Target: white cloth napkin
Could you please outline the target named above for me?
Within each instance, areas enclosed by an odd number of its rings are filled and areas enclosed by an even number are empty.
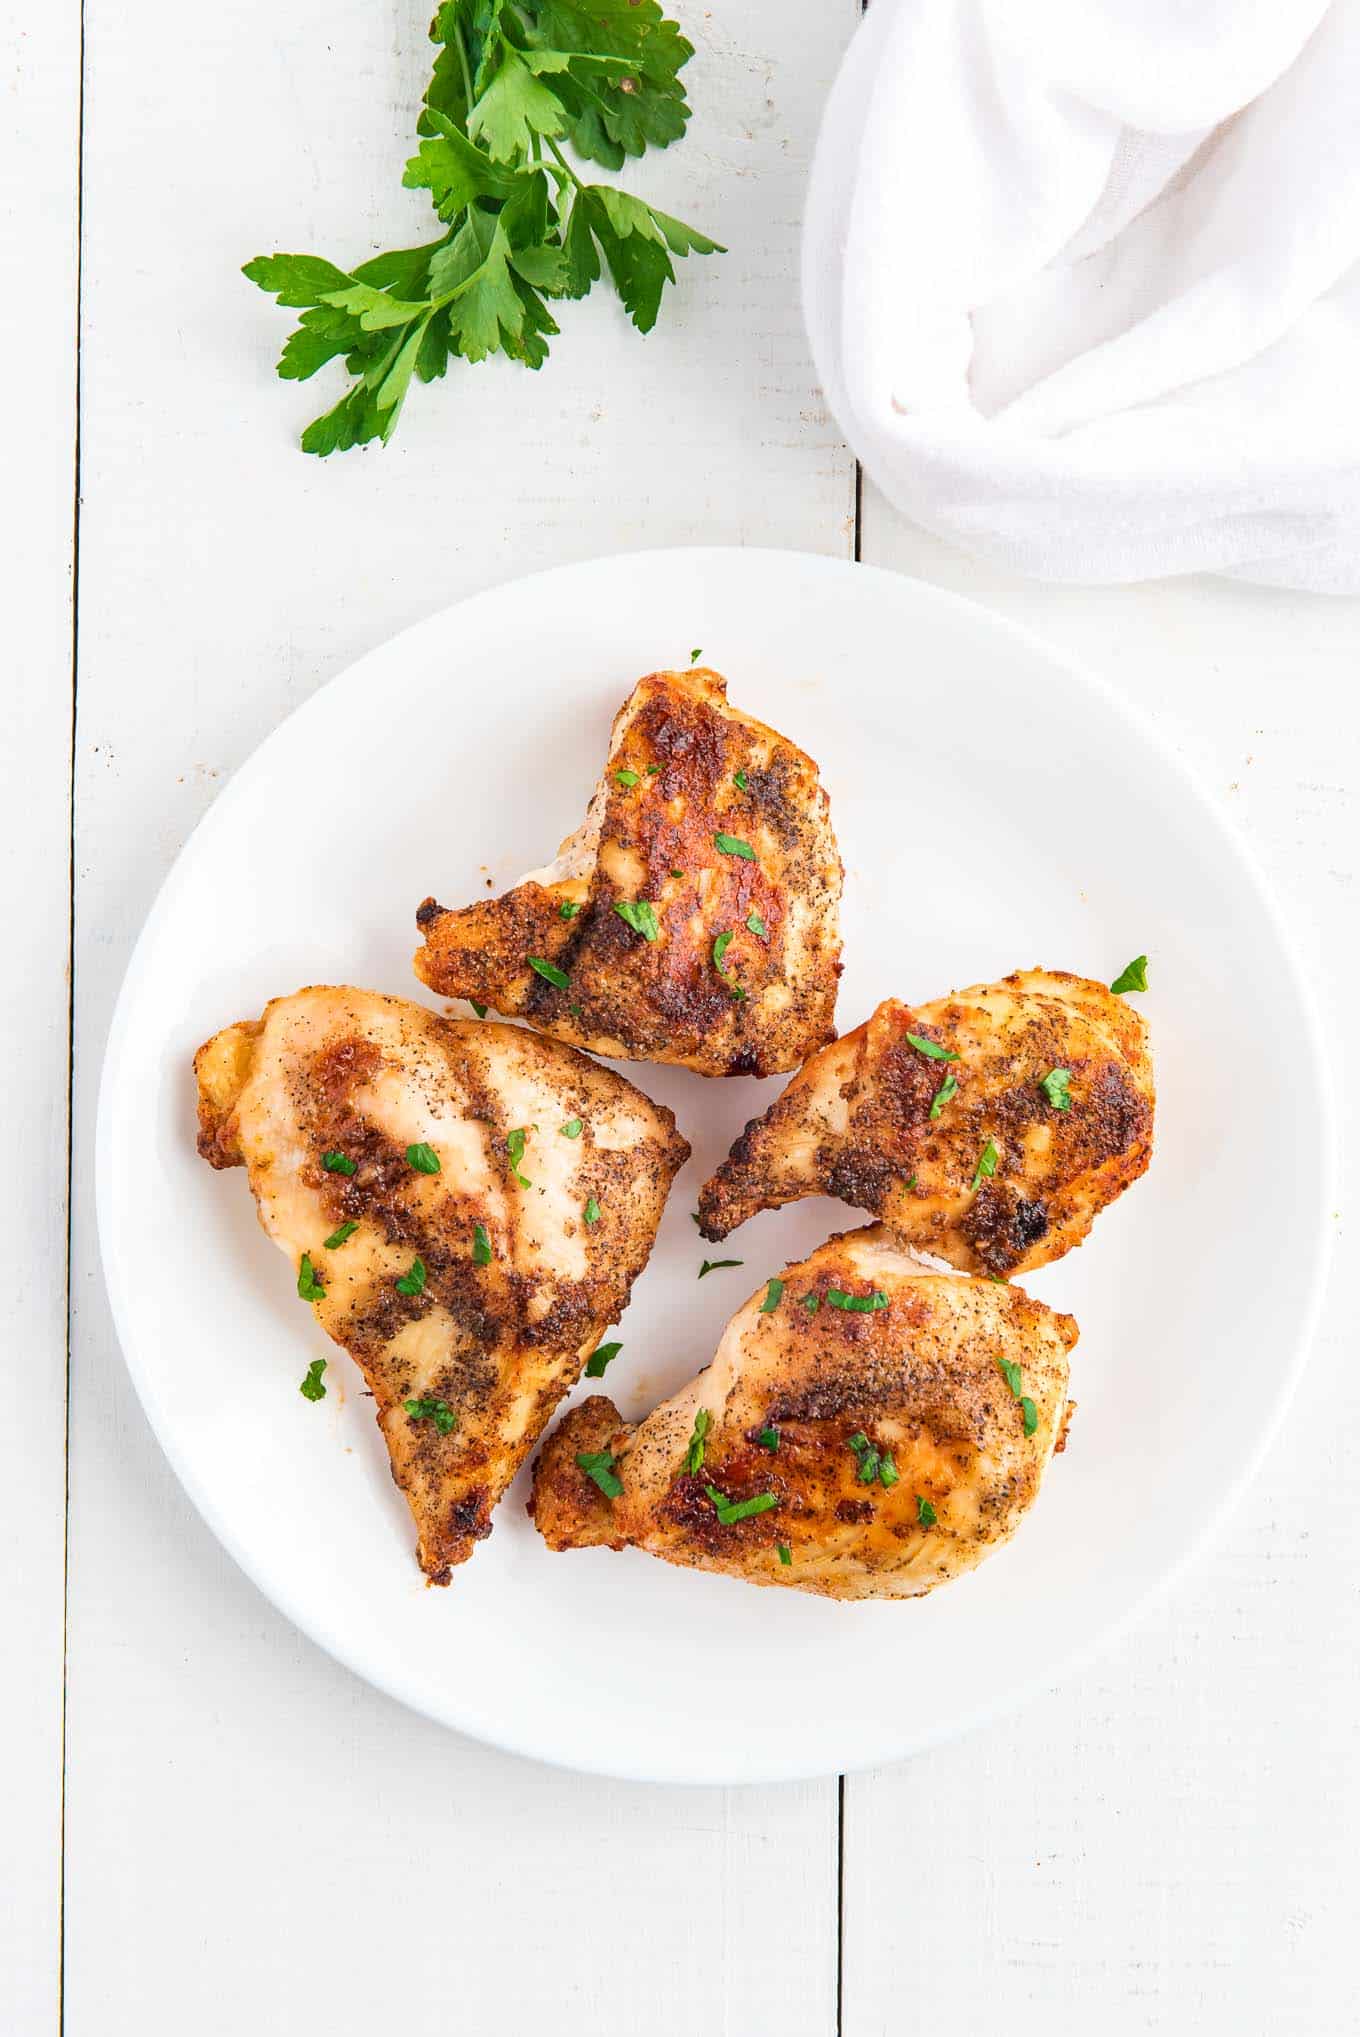
[[[804,307],[818,369],[832,409],[871,476],[912,519],[995,561],[1040,578],[1092,583],[1213,569],[1279,585],[1360,592],[1360,0],[872,0],[828,102],[813,168],[804,239]]]

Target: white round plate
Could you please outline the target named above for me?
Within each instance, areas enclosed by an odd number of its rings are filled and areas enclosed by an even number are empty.
[[[1320,1058],[1310,1006],[1267,896],[1221,817],[1122,702],[1027,636],[962,601],[889,573],[796,553],[685,549],[600,560],[501,587],[432,618],[362,659],[286,720],[220,795],[169,875],[132,960],[110,1039],[101,1100],[97,1175],[104,1263],[123,1348],[151,1422],[196,1505],[247,1572],[298,1625],[362,1676],[430,1715],[502,1747],[585,1769],[659,1781],[730,1782],[799,1777],[894,1759],[997,1713],[1081,1658],[1133,1613],[1199,1543],[1264,1454],[1305,1352],[1322,1277],[1330,1154]],[[1160,1098],[1151,1173],[1099,1221],[1087,1245],[1027,1285],[1078,1317],[1072,1438],[1017,1539],[973,1575],[921,1602],[844,1605],[674,1568],[634,1552],[549,1554],[524,1514],[527,1468],[500,1508],[493,1534],[444,1591],[426,1589],[359,1374],[297,1303],[291,1271],[258,1226],[244,1173],[215,1174],[195,1156],[192,1052],[209,1033],[299,986],[332,980],[421,998],[410,968],[419,900],[470,901],[544,861],[584,814],[615,709],[641,673],[689,662],[693,649],[728,677],[733,699],[819,759],[845,861],[843,1029],[891,993],[914,1002],[1037,963],[1107,979],[1145,950]],[[756,1218],[720,1250],[744,1266],[696,1279],[704,1249],[690,1220],[698,1184],[779,1085],[629,1064],[626,1073],[673,1109],[694,1148],[626,1317],[608,1387],[628,1416],[647,1410],[709,1361],[727,1316],[788,1260],[863,1218],[827,1200]],[[328,1399],[309,1405],[296,1388],[313,1356],[330,1358]]]

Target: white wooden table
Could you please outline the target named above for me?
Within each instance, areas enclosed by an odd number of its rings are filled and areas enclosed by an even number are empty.
[[[792,2037],[986,2031],[1333,2033],[1356,2027],[1360,1519],[1349,1440],[1360,1414],[1353,1308],[1339,1280],[1306,1384],[1275,1455],[1216,1550],[1099,1666],[995,1728],[892,1771],[764,1791],[662,1791],[555,1773],[466,1744],[363,1687],[292,1630],[237,1571],[193,1513],[147,1430],[115,1344],[101,1283],[92,1205],[91,1128],[104,1035],[133,937],[176,850],[226,778],[284,713],[365,648],[460,595],[539,566],[645,544],[755,541],[861,557],[925,576],[1032,624],[1149,708],[1256,846],[1318,986],[1339,1062],[1354,1060],[1360,607],[1196,582],[1077,593],[1009,582],[904,527],[857,476],[815,387],[799,320],[797,226],[814,122],[859,0],[723,0],[679,8],[695,41],[692,138],[646,170],[668,207],[731,244],[726,259],[689,263],[658,331],[642,344],[607,301],[572,308],[548,369],[460,368],[414,401],[391,450],[314,463],[293,448],[310,396],[271,377],[283,318],[237,276],[239,262],[273,246],[360,255],[423,235],[422,200],[397,185],[425,60],[425,0],[184,7],[161,0],[44,0],[0,25],[5,614],[11,678],[0,760],[8,924],[3,991],[9,1165],[0,1183],[5,1257],[0,1522],[7,1632],[0,1702],[0,2033],[94,2037],[484,2029]],[[1260,1193],[1271,1194],[1270,1104],[1261,1112]],[[1288,1109],[1291,1042],[1281,1039],[1279,1109]],[[191,1277],[165,1239],[167,1278]]]

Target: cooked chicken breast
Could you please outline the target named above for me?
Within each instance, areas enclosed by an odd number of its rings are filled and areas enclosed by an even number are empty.
[[[1084,1240],[1096,1215],[1144,1172],[1151,1156],[1155,1089],[1145,1026],[1136,1010],[1101,984],[1059,972],[1031,970],[912,1009],[894,999],[881,1004],[867,1022],[815,1056],[762,1117],[750,1123],[698,1197],[704,1238],[720,1241],[755,1212],[814,1194],[832,1194],[881,1218],[903,1239],[965,1270],[1008,1276],[1048,1264]]]
[[[624,1422],[608,1397],[592,1396],[568,1412],[536,1460],[530,1511],[551,1549],[635,1546],[670,1562],[843,1599],[917,1597],[966,1572],[1010,1539],[1033,1500],[1065,1425],[1068,1355],[1078,1336],[1075,1323],[1005,1284],[924,1270],[877,1225],[834,1238],[750,1299],[730,1323],[711,1366],[635,1428]]]
[[[557,860],[501,897],[454,910],[427,898],[416,915],[425,943],[414,959],[417,974],[432,990],[522,1016],[536,1029],[606,1056],[680,1064],[705,1075],[764,1074],[794,1069],[832,1036],[840,950],[838,918],[843,871],[816,765],[786,738],[728,705],[724,678],[700,667],[641,679],[615,719],[606,767],[581,830],[563,843]]]
[[[490,1531],[492,1510],[606,1327],[618,1319],[650,1251],[672,1178],[689,1153],[670,1112],[577,1052],[508,1025],[453,1022],[403,1000],[345,987],[306,989],[268,1004],[261,1020],[227,1027],[198,1051],[199,1151],[214,1167],[246,1166],[262,1224],[297,1272],[298,1290],[324,1328],[360,1365],[417,1531],[419,1563],[439,1585]]]

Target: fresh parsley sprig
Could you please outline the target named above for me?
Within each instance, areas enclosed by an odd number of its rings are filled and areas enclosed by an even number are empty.
[[[302,433],[302,450],[321,456],[392,436],[413,379],[428,383],[443,376],[451,357],[477,362],[498,351],[537,370],[558,330],[549,301],[584,297],[606,269],[634,325],[644,334],[654,326],[665,286],[676,281],[671,257],[724,252],[718,243],[626,191],[582,179],[562,149],[609,169],[683,136],[690,111],[679,76],[694,48],[651,0],[442,0],[429,31],[439,50],[418,123],[419,145],[402,178],[408,188],[426,191],[444,232],[426,245],[377,255],[346,271],[315,255],[256,256],[243,274],[302,315],[277,364],[281,379],[305,380],[340,357],[353,380],[344,397]]]

